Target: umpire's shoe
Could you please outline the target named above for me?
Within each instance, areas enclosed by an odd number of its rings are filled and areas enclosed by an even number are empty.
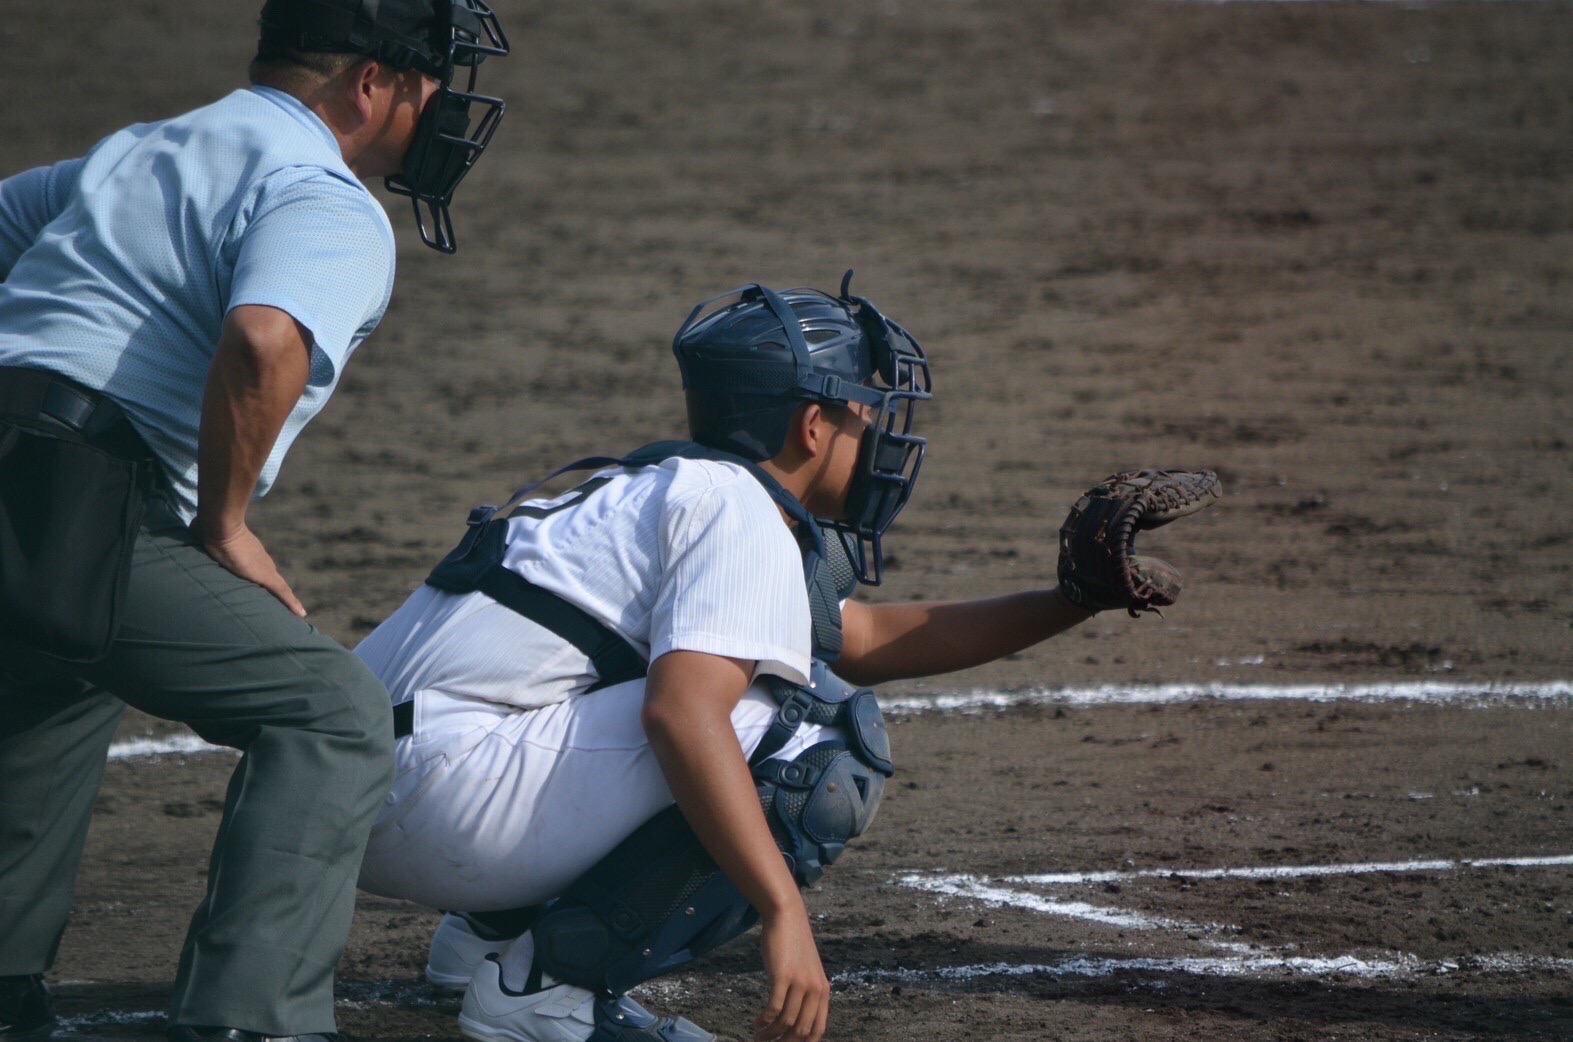
[[[282,1036],[268,1035],[232,1028],[201,1026],[173,1025],[167,1029],[167,1038],[172,1042],[348,1042],[347,1037],[339,1034],[311,1034]]]
[[[0,1042],[42,1042],[50,1038],[56,1023],[52,1002],[42,975],[0,977]]]

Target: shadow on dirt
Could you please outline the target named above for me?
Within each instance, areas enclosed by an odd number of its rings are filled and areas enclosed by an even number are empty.
[[[1531,1042],[1573,1037],[1573,997],[1480,995],[1468,980],[1453,976],[1364,983],[1355,978],[1291,979],[1232,978],[1182,972],[1120,970],[1096,978],[1056,972],[980,974],[948,979],[941,975],[945,966],[902,966],[899,971],[874,970],[863,979],[838,984],[838,1004],[863,1007],[917,1002],[947,994],[994,995],[1089,1007],[1134,1007],[1157,1014],[1206,1014],[1234,1021],[1239,1029],[1269,1031],[1293,1021],[1312,1029],[1378,1025],[1418,1032]],[[114,985],[65,983],[54,988],[61,1023],[56,1042],[134,1042],[163,1038],[171,984]],[[445,1024],[456,1011],[457,1002],[444,1002],[416,981],[375,983],[340,981],[340,1000],[359,1006],[384,1007],[376,1016],[382,1037],[429,1037],[434,1024]],[[962,958],[944,965],[1053,966],[1071,961],[1128,960],[1130,953],[970,946]],[[754,959],[729,959],[726,973],[697,973],[687,981],[700,1005],[711,990],[722,990],[736,972],[755,977]]]
[[[59,1024],[53,1037],[56,1042],[119,1042],[123,1040],[164,1039],[167,1025],[166,1014],[173,989],[173,982],[109,984],[64,982],[51,984]]]

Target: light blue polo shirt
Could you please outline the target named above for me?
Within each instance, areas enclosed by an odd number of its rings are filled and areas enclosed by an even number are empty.
[[[384,209],[345,164],[333,135],[318,117],[288,93],[254,86],[174,119],[129,127],[101,141],[86,157],[26,172],[0,182],[0,365],[49,369],[116,398],[165,467],[188,522],[196,510],[198,428],[208,373],[227,310],[240,305],[269,305],[286,311],[312,333],[309,386],[290,415],[260,476],[255,495],[268,491],[294,438],[330,397],[350,355],[379,322],[391,297],[395,241]]]

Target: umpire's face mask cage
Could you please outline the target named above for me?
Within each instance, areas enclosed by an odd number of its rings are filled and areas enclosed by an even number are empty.
[[[449,255],[457,250],[449,208],[455,189],[488,146],[506,108],[504,100],[476,92],[478,69],[487,56],[507,56],[510,47],[495,14],[483,0],[439,0],[432,44],[436,55],[405,47],[391,57],[395,68],[415,68],[441,83],[423,111],[401,173],[384,179],[388,190],[410,198],[422,239],[427,246]]]
[[[882,537],[911,496],[926,449],[926,440],[913,432],[917,402],[932,398],[930,368],[920,344],[905,329],[885,318],[869,300],[849,293],[852,271],[846,272],[837,298],[812,290],[786,291],[799,311],[781,295],[757,283],[699,304],[673,338],[688,397],[690,428],[697,441],[756,460],[768,459],[781,451],[793,415],[806,400],[861,405],[869,409],[852,482],[841,517],[822,519],[846,536],[858,581],[874,586],[882,582]],[[749,332],[737,318],[754,319],[769,315],[764,329]],[[837,337],[837,325],[848,331]]]
[[[455,188],[488,145],[506,108],[503,100],[476,93],[477,69],[487,56],[507,56],[510,47],[497,18],[485,0],[267,0],[260,17],[264,47],[365,55],[396,71],[415,69],[440,84],[423,110],[400,174],[384,179],[393,193],[410,197],[423,243],[448,255],[456,250],[449,208]]]

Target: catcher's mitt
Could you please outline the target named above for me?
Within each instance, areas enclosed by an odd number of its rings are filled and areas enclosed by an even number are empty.
[[[1182,586],[1178,572],[1164,561],[1134,554],[1134,541],[1138,531],[1155,528],[1198,511],[1221,496],[1221,484],[1213,471],[1144,470],[1114,474],[1089,490],[1073,506],[1059,533],[1058,577],[1061,589],[1073,603],[1092,612],[1124,607],[1133,616],[1175,603]]]

